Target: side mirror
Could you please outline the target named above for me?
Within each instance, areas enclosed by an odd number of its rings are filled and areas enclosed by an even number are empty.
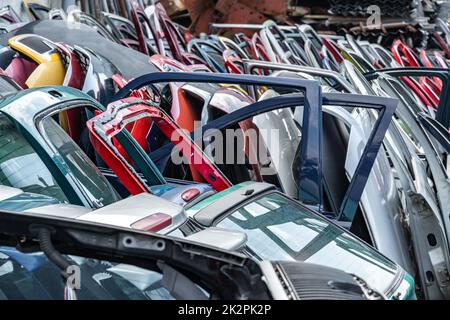
[[[190,235],[185,238],[187,240],[217,247],[221,249],[232,251],[238,251],[244,247],[247,242],[247,235],[243,232],[238,231],[234,231],[212,227],[211,227],[197,233]]]

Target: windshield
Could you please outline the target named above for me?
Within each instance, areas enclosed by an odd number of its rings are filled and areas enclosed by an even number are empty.
[[[299,204],[276,192],[261,197],[243,206],[218,223],[217,227],[227,229],[242,231],[248,235],[247,245],[251,253],[260,259],[269,260],[295,260],[308,262],[340,269],[348,273],[356,275],[365,280],[372,287],[382,293],[386,293],[390,288],[396,277],[397,269],[396,265],[370,247],[318,215],[311,212]]]
[[[162,286],[162,275],[158,272],[147,270],[130,265],[120,264],[73,256],[67,256],[67,258],[74,262],[74,267],[79,267],[80,285],[80,290],[77,290],[77,298],[81,300],[171,300],[174,299],[167,289]],[[60,275],[60,270],[41,253],[29,254],[20,253],[13,248],[5,247],[0,247],[0,300],[64,300],[64,284]]]
[[[6,186],[17,188],[27,192],[49,196],[57,199],[61,202],[68,202],[64,193],[45,164],[29,143],[12,122],[4,115],[0,113],[0,184]]]
[[[120,200],[120,197],[111,185],[83,151],[80,148],[67,134],[55,120],[49,116],[42,120],[41,124],[42,132],[47,141],[52,145],[63,159],[67,168],[67,173],[71,173],[77,181],[79,186],[94,205],[101,207],[111,204]]]

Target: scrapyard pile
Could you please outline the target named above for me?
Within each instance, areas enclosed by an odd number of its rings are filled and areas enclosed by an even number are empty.
[[[29,1],[3,7],[0,13],[0,299],[292,299],[450,299],[450,25],[438,15],[402,32],[406,24],[362,28],[360,32],[324,32],[286,17],[254,23],[215,19],[206,34],[178,23],[188,18],[159,3],[146,5],[141,1],[52,1],[64,6],[51,8]],[[328,11],[330,15],[360,15],[368,2],[333,0]],[[406,1],[397,0],[389,18],[400,14]],[[80,287],[66,281],[81,269]],[[268,18],[246,1],[241,1],[261,19]],[[195,7],[196,1],[185,1],[188,9]],[[420,32],[419,47],[413,34]],[[223,12],[235,7],[221,6]],[[217,7],[208,7],[217,15]]]

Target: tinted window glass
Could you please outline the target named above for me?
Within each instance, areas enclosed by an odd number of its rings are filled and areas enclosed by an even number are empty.
[[[83,300],[99,299],[104,300],[170,300],[174,299],[166,288],[161,283],[162,275],[157,272],[143,269],[134,266],[72,256],[66,257],[73,261],[75,266],[79,267],[80,283],[80,289],[76,293],[78,299]],[[0,300],[20,300],[29,299],[38,300],[43,299],[60,300],[64,299],[64,284],[60,275],[60,270],[41,253],[33,254],[22,254],[11,248],[0,248]]]
[[[66,164],[70,172],[75,178],[86,195],[99,206],[108,205],[120,200],[120,197],[106,179],[88,157],[72,139],[67,134],[52,117],[48,117],[43,120],[41,124],[44,136],[58,152],[61,156]]]
[[[0,76],[0,96],[5,96],[9,94],[14,93],[20,90],[20,88],[18,88],[16,84],[14,84],[11,80],[6,77],[4,77]]]
[[[21,39],[20,42],[28,47],[41,54],[43,54],[53,50],[50,46],[45,43],[42,38],[38,37],[37,37],[32,36]]]
[[[57,199],[62,202],[68,201],[62,190],[57,183],[45,164],[25,138],[17,129],[13,123],[4,115],[0,115],[0,184],[21,189],[25,192],[40,194],[49,196]]]

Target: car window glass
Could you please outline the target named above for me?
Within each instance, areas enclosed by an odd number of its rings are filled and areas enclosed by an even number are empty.
[[[53,118],[49,116],[43,119],[40,124],[44,138],[48,141],[64,160],[68,173],[72,174],[88,197],[93,201],[95,201],[99,206],[108,205],[120,200],[120,197],[110,184],[88,157],[72,139],[67,134]]]
[[[74,262],[74,266],[79,267],[80,283],[81,288],[77,292],[77,298],[81,300],[99,299],[104,300],[173,300],[174,298],[162,284],[162,277],[161,273],[129,265],[72,256],[65,256]],[[55,300],[64,300],[64,285],[60,274],[60,270],[41,253],[25,254],[18,252],[14,249],[2,247],[0,251],[0,300],[46,299]]]
[[[25,192],[27,192],[49,196],[57,199],[62,202],[68,201],[64,193],[45,164],[27,140],[10,120],[4,115],[0,115],[0,183],[3,185],[21,189]]]
[[[394,280],[396,272],[395,264],[384,257],[369,246],[363,243],[318,215],[314,214],[297,203],[278,193],[271,193],[243,206],[218,223],[216,227],[246,232],[248,236],[247,246],[259,259],[282,260],[296,260],[309,262],[336,268],[349,272],[368,280],[379,292],[385,292],[388,278]]]
[[[12,80],[11,80],[6,77],[0,77],[0,96],[5,96],[9,94],[17,92],[20,88],[17,87],[17,85],[13,84]]]

